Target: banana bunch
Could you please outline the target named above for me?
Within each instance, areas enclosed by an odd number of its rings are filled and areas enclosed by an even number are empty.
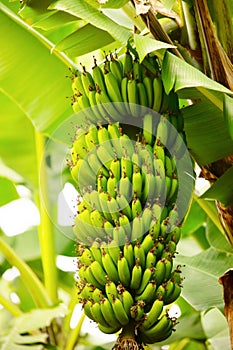
[[[95,58],[92,72],[88,72],[83,66],[82,71],[76,71],[72,77],[72,86],[73,92],[72,101],[72,105],[75,112],[82,111],[86,118],[92,122],[106,123],[106,119],[113,121],[122,121],[126,116],[138,117],[142,117],[144,109],[139,107],[142,106],[149,108],[159,113],[163,113],[169,110],[178,112],[178,100],[176,94],[171,93],[169,96],[165,93],[161,77],[160,68],[156,56],[148,56],[140,63],[137,57],[135,57],[127,50],[125,54],[119,59],[111,53],[106,58],[104,64],[98,65]],[[154,68],[152,74],[150,67]]]
[[[96,60],[91,75],[83,66],[83,72],[73,77],[73,111],[82,111],[83,123],[79,122],[72,144],[71,153],[71,174],[82,197],[77,206],[77,214],[74,221],[73,231],[77,240],[78,272],[79,278],[77,284],[79,300],[87,316],[98,324],[100,330],[106,334],[120,333],[113,350],[132,349],[143,349],[143,345],[162,341],[170,336],[176,323],[176,319],[169,316],[169,305],[179,297],[182,287],[181,266],[173,267],[173,260],[177,252],[177,247],[181,234],[182,215],[175,201],[179,193],[178,162],[186,152],[183,120],[179,107],[177,95],[173,92],[166,96],[161,78],[161,71],[156,57],[147,56],[142,63],[127,50],[121,60],[110,54],[102,67],[97,65]],[[124,117],[137,117],[136,126],[129,126]],[[153,75],[149,68],[153,66]],[[161,112],[161,116],[152,111]]]

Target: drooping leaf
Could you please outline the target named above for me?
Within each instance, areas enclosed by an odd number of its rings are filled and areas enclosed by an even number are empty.
[[[4,205],[14,200],[19,198],[19,195],[17,191],[14,183],[10,180],[4,177],[0,176],[0,206]]]
[[[203,198],[211,200],[217,200],[224,204],[225,207],[229,207],[233,205],[233,184],[232,180],[233,176],[233,167],[231,167],[206,191],[202,194],[201,198]]]
[[[218,278],[229,268],[232,267],[232,254],[221,252],[211,248],[210,248],[194,256],[184,256],[178,255],[175,260],[176,264],[186,265],[181,269],[185,278],[183,285],[182,295],[192,306],[198,310],[205,310],[208,308],[215,306],[221,308],[223,307],[223,303],[222,288],[218,282]]]
[[[72,57],[76,56],[77,57],[93,51],[102,47],[114,41],[113,37],[104,31],[89,24],[88,24],[73,33],[57,44],[56,50],[63,51],[68,55]]]
[[[233,94],[231,91],[220,84],[214,81],[209,78],[204,74],[197,69],[188,64],[169,52],[166,52],[162,65],[162,77],[164,84],[166,93],[170,92],[172,88],[176,91],[193,87],[201,88],[201,93],[205,93],[205,89],[210,90],[219,91],[225,93]],[[188,90],[186,98],[190,98]]]
[[[131,31],[119,25],[114,21],[109,18],[102,13],[95,7],[89,3],[81,0],[58,0],[49,7],[49,9],[55,9],[67,12],[73,15],[83,19],[87,21],[94,26],[107,32],[117,40],[119,40],[122,44],[126,44],[128,39],[131,34]]]
[[[138,34],[134,34],[134,41],[139,57],[140,62],[143,61],[144,58],[147,54],[161,49],[174,48],[175,46],[156,40],[153,39],[147,36],[142,36]]]

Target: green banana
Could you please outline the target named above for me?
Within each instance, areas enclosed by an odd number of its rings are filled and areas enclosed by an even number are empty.
[[[101,307],[102,314],[107,324],[112,327],[117,328],[122,326],[116,318],[113,310],[112,305],[108,298],[103,298],[100,303],[100,307]]]
[[[124,226],[116,226],[115,228],[114,226],[113,233],[113,238],[115,242],[116,242],[119,247],[124,246],[126,244],[127,236],[125,232]]]
[[[120,282],[124,285],[122,286],[128,287],[130,285],[131,277],[130,269],[126,258],[122,255],[120,255],[118,261],[118,271]]]
[[[110,173],[110,177],[108,178],[107,185],[107,191],[111,197],[116,198],[118,184],[118,180],[117,179],[111,171]]]
[[[87,71],[86,70],[84,66],[83,67],[83,73],[81,75],[81,79],[84,90],[86,95],[88,96],[88,94],[91,88],[93,91],[95,88],[95,84],[91,74]]]
[[[133,269],[134,265],[134,256],[133,247],[132,243],[126,242],[126,243],[123,248],[123,254],[126,259],[127,260],[130,271]]]
[[[97,261],[93,261],[89,268],[90,268],[91,271],[93,275],[100,285],[105,286],[106,282],[106,273],[101,264]],[[101,289],[100,287],[99,289]]]
[[[136,263],[133,268],[132,271],[132,275],[130,283],[130,288],[134,290],[137,290],[139,287],[141,283],[142,272],[142,268],[140,264],[138,259],[136,259]]]
[[[105,83],[108,95],[110,98],[112,102],[123,102],[121,93],[120,89],[120,85],[115,75],[110,71],[105,71],[104,74]]]
[[[139,214],[139,216],[137,216],[132,220],[132,224],[131,241],[134,242],[136,240],[141,241],[145,232],[144,231],[144,227],[142,218]]]
[[[140,295],[145,289],[147,285],[151,279],[153,275],[154,268],[152,267],[145,269],[143,274],[142,277],[140,285],[136,292],[136,295]]]
[[[125,233],[129,240],[131,236],[131,229],[130,222],[128,217],[122,213],[121,212],[119,218],[118,222],[119,220],[119,225],[122,226],[123,226]]]
[[[138,94],[139,104],[142,106],[148,107],[148,102],[147,93],[145,87],[145,86],[142,82],[138,82],[137,84],[137,88]]]
[[[102,255],[100,249],[100,243],[98,241],[94,241],[90,247],[89,248],[89,249],[91,252],[94,259],[95,260],[100,261],[98,262],[102,262]]]
[[[92,271],[91,266],[88,266],[85,271],[85,281],[86,279],[87,283],[90,283],[95,287],[101,290],[104,288],[104,284],[103,283],[99,283],[99,282],[95,277],[95,276]]]
[[[131,208],[129,204],[129,202],[125,196],[119,191],[117,194],[116,199],[118,206],[118,210],[122,212],[121,213],[127,216],[130,222],[132,219],[132,212]]]
[[[113,281],[107,280],[106,284],[105,285],[105,292],[107,297],[112,304],[113,300],[114,299],[118,297],[117,285],[116,287],[116,285]]]
[[[120,296],[122,298],[120,298],[122,302],[123,306],[128,317],[130,318],[130,310],[134,303],[134,300],[131,294],[128,290],[125,289]]]
[[[157,127],[156,140],[157,145],[159,141],[160,145],[161,144],[166,147],[168,140],[168,123],[166,117],[162,116],[160,119],[160,120]]]
[[[120,215],[119,211],[119,207],[118,203],[114,197],[109,196],[107,204],[108,206],[108,213],[111,215],[113,222],[116,221],[118,221]]]
[[[117,182],[118,182],[121,176],[121,162],[118,158],[114,158],[116,159],[113,159],[110,165],[110,169],[109,169],[112,175],[116,178]]]
[[[137,59],[136,58],[133,62],[133,76],[134,80],[138,81],[139,83],[141,80],[142,76],[142,72],[141,65]]]
[[[141,246],[143,249],[146,255],[147,255],[149,251],[153,248],[155,241],[153,235],[149,233],[150,234],[148,234],[144,237],[142,243],[141,241]]]
[[[132,75],[133,65],[133,60],[132,56],[128,50],[128,48],[124,56],[123,61],[123,72],[124,76],[130,76],[131,73]]]
[[[162,284],[165,278],[166,268],[165,262],[163,258],[162,260],[158,260],[155,266],[155,269],[153,273],[153,278],[156,282],[157,287],[158,286]]]
[[[165,313],[150,329],[144,330],[140,330],[140,337],[141,335],[144,340],[145,338],[145,343],[151,344],[162,341],[171,335],[173,327],[173,322]]]
[[[101,161],[108,170],[110,170],[109,169],[112,159],[114,159],[114,155],[110,146],[109,143],[105,142],[107,143],[99,144],[96,149],[97,155],[99,159],[100,163]]]
[[[72,85],[72,89],[75,94],[78,93],[85,94],[85,92],[82,82],[81,75],[82,75],[79,71],[76,76],[73,79]]]
[[[123,305],[121,301],[117,298],[113,298],[112,305],[112,309],[113,307],[114,314],[116,318],[123,327],[129,323],[129,317],[128,317]]]
[[[122,67],[119,60],[115,59],[111,54],[110,59],[111,57],[110,64],[110,69],[113,74],[116,78],[116,81],[117,79],[119,86],[121,83],[121,81],[123,77],[123,72]]]
[[[147,304],[148,304],[154,301],[155,297],[156,285],[155,281],[151,280],[147,285],[144,290],[140,295],[135,296],[135,300],[138,301],[138,300],[142,300]]]
[[[99,324],[98,323],[98,327],[100,331],[106,334],[112,334],[116,333],[120,331],[122,327],[121,325],[117,326],[113,327],[115,326],[110,326],[104,327],[103,325]]]
[[[139,98],[138,93],[137,84],[136,80],[132,79],[130,79],[128,80],[127,89],[127,93],[129,106],[131,114],[134,117],[139,117],[141,112],[140,109],[139,102]]]
[[[139,262],[143,269],[145,268],[146,257],[145,252],[139,241],[137,241],[134,247],[134,253],[135,261],[137,258]]]
[[[110,240],[112,241],[108,243],[108,252],[112,259],[115,265],[117,266],[118,262],[119,255],[121,250],[120,249],[119,245],[114,240]]]
[[[102,260],[103,266],[109,279],[116,283],[119,281],[119,277],[118,272],[116,266],[109,253],[107,253],[104,251],[103,250],[102,256]]]
[[[142,206],[141,202],[139,198],[135,196],[132,201],[131,207],[132,213],[132,218],[134,219],[138,216],[142,214]]]
[[[154,141],[155,127],[155,122],[152,114],[147,113],[147,114],[144,115],[143,120],[143,139],[144,143],[151,145],[153,145]]]
[[[140,321],[144,316],[144,312],[145,302],[144,302],[140,300],[135,304],[137,305],[132,306],[130,310],[130,314],[133,319],[135,319],[136,322]]]
[[[109,173],[105,167],[102,162],[100,162],[99,158],[96,153],[95,151],[91,151],[90,153],[89,151],[87,158],[89,165],[93,171],[95,173],[97,177],[101,174],[107,178],[109,175]]]
[[[108,323],[105,320],[102,313],[100,304],[95,302],[91,304],[90,311],[91,311],[93,318],[93,320],[98,323],[105,327],[108,327]]]
[[[126,174],[127,173],[123,173],[123,177],[122,175],[119,181],[119,193],[120,193],[125,197],[128,202],[130,202],[132,197],[132,185],[130,180]]]
[[[108,126],[108,131],[111,139],[112,147],[116,153],[116,154],[119,159],[121,159],[122,153],[121,145],[119,140],[120,138],[120,136],[119,123],[109,123]],[[116,157],[112,157],[113,159]]]
[[[156,111],[156,112],[160,112],[160,108],[162,103],[163,91],[163,87],[161,79],[158,77],[153,79],[153,96],[154,96],[152,109]]]
[[[104,78],[104,75],[102,69],[97,65],[97,61],[98,60],[94,59],[94,66],[92,68],[92,72],[94,83],[95,81],[95,86],[97,85],[101,91],[107,92],[106,89]]]
[[[156,263],[156,255],[154,253],[152,248],[148,253],[147,252],[146,259],[145,268],[155,267]]]
[[[151,108],[153,107],[154,94],[153,93],[153,81],[151,77],[147,76],[146,75],[143,79],[143,83],[145,87],[147,97],[148,101],[148,107]]]
[[[151,204],[147,203],[142,213],[142,217],[143,225],[145,233],[149,231],[150,229],[151,224],[153,217],[152,215]],[[150,238],[151,237],[147,238],[150,239]]]
[[[84,299],[83,306],[84,311],[86,315],[87,316],[91,319],[94,320],[91,311],[92,302],[89,300]]]
[[[132,176],[132,190],[134,194],[137,198],[140,198],[142,193],[142,177],[140,171],[141,170],[137,167],[135,167]]]
[[[103,192],[107,192],[107,179],[104,175],[100,174],[99,173],[97,180],[97,190],[99,193]]]
[[[146,330],[151,328],[157,321],[163,310],[164,303],[162,299],[156,299],[153,303],[149,312],[147,313],[145,318],[143,322],[140,326],[140,330]]]
[[[98,143],[101,144],[105,142],[110,142],[110,136],[108,132],[108,129],[105,127],[101,125],[99,125],[98,132]]]
[[[125,156],[122,156],[120,164],[121,164],[121,174],[124,174],[125,173],[128,178],[131,179],[133,170],[133,165],[131,159],[124,155]]]

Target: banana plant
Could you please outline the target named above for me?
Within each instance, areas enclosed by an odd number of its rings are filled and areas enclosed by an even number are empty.
[[[0,341],[3,349],[44,348],[62,349],[87,348],[112,348],[116,339],[99,332],[100,346],[95,346],[94,337],[88,329],[85,335],[84,316],[72,323],[79,300],[73,272],[65,272],[58,268],[56,261],[59,254],[75,258],[72,228],[60,225],[57,220],[57,198],[65,183],[75,184],[65,159],[72,142],[74,132],[73,119],[67,126],[67,122],[72,114],[72,84],[68,76],[83,69],[80,64],[90,71],[94,65],[93,54],[98,62],[104,61],[107,53],[116,49],[119,56],[124,54],[126,43],[133,43],[140,63],[150,54],[157,54],[162,68],[162,79],[166,95],[173,91],[178,94],[183,116],[188,149],[192,158],[201,169],[200,177],[207,179],[211,187],[201,195],[195,192],[183,228],[175,263],[184,266],[184,284],[181,295],[175,303],[181,314],[176,330],[168,340],[149,347],[156,349],[165,344],[171,349],[209,349],[230,348],[230,338],[224,313],[223,295],[226,301],[225,309],[230,331],[232,327],[229,301],[231,274],[227,269],[232,267],[232,133],[232,22],[233,10],[231,1],[223,0],[221,4],[210,0],[162,0],[146,4],[142,1],[94,1],[64,0],[40,2],[36,0],[20,2],[3,0],[0,4],[1,28],[1,122],[1,207],[19,198],[17,189],[20,184],[29,189],[31,198],[38,208],[40,215],[40,225],[15,237],[8,237],[2,227],[0,241],[1,281],[0,304],[4,307],[0,309],[2,330]],[[4,273],[14,265],[21,275],[11,281],[6,281]],[[19,302],[12,301],[12,291],[18,295]]]

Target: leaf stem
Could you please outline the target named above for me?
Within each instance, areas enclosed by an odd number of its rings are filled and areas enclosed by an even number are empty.
[[[69,331],[70,331],[70,323],[76,304],[77,306],[78,300],[77,287],[75,286],[70,294],[70,301],[68,307],[68,312],[65,317],[64,319],[63,326],[63,334],[65,338],[67,336]]]
[[[36,195],[41,220],[38,229],[41,251],[41,255],[44,274],[45,287],[53,303],[57,303],[57,278],[56,257],[54,237],[53,230],[53,226],[48,213],[50,208],[50,205],[48,197],[47,172],[44,156],[44,150],[45,142],[44,137],[42,134],[35,130],[35,141],[36,147],[37,165],[38,177],[39,181],[38,186],[38,192]]]
[[[44,308],[49,307],[50,303],[48,295],[43,285],[39,279],[33,271],[15,252],[0,236],[0,250],[10,264],[18,269],[21,275],[21,277],[31,294],[35,302],[38,307]]]
[[[82,325],[85,318],[85,314],[83,313],[76,327],[70,331],[70,333],[67,339],[67,344],[66,342],[65,349],[63,350],[73,350],[78,341],[79,338]]]
[[[0,294],[0,304],[14,316],[17,317],[22,315],[22,311],[15,305],[4,297],[4,296]]]

